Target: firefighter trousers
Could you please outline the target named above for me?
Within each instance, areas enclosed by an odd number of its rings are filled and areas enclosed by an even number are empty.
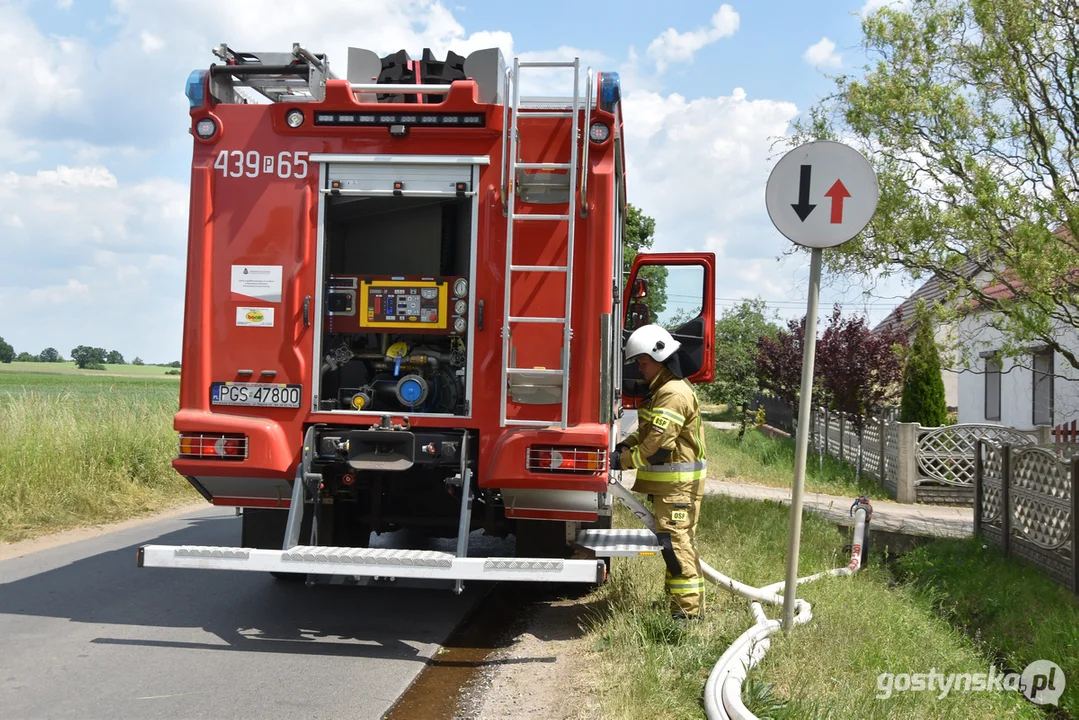
[[[653,495],[657,535],[666,567],[666,593],[670,600],[672,614],[679,616],[696,617],[705,611],[705,591],[700,559],[696,548],[695,539],[702,498],[703,480],[690,483],[674,483],[669,493]]]

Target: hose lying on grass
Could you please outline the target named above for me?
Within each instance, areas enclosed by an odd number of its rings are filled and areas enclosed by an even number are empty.
[[[769,636],[781,627],[781,621],[767,618],[762,604],[782,606],[784,601],[781,592],[785,584],[784,580],[758,589],[728,577],[701,560],[703,576],[714,584],[730,592],[749,599],[756,623],[735,640],[714,666],[706,683],[704,696],[706,713],[709,720],[758,720],[741,700],[741,690],[748,671],[763,658],[770,644]],[[866,497],[860,497],[851,506],[851,514],[855,520],[851,559],[846,567],[833,569],[798,579],[797,585],[828,576],[851,575],[862,567],[865,531],[872,514],[872,508]],[[654,532],[655,526],[654,515],[629,492],[623,488],[624,492],[619,492],[618,497],[643,524]],[[796,598],[793,625],[808,622],[812,617],[811,604]]]

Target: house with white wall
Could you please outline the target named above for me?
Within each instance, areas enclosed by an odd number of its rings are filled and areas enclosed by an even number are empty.
[[[1049,348],[1034,344],[1019,357],[1008,358],[1001,356],[1002,333],[993,326],[993,313],[983,311],[971,313],[960,320],[959,333],[966,348],[964,368],[958,373],[958,423],[992,423],[1022,429],[1032,429],[1038,425],[1057,426],[1079,418],[1079,373],[1066,358]],[[1079,335],[1074,327],[1059,324],[1054,335],[1062,345],[1079,349]]]
[[[945,301],[945,288],[941,279],[934,275],[905,300],[873,329],[874,333],[901,326],[907,330],[908,341],[912,341],[916,329],[914,323],[918,301],[924,301],[928,310]],[[946,405],[950,411],[955,411],[959,403],[959,377],[954,367],[958,358],[954,348],[956,326],[951,323],[942,323],[935,329],[934,336],[941,355],[942,376],[945,392]],[[973,271],[975,265],[969,264],[969,271]]]

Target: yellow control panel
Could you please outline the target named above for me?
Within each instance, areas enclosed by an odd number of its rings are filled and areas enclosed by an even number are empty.
[[[359,282],[359,324],[361,328],[419,332],[446,331],[449,327],[448,297],[450,288],[447,282],[430,279],[419,280],[415,279],[369,280],[361,278]]]

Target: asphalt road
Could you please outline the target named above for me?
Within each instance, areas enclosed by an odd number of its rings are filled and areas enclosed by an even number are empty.
[[[461,597],[441,588],[315,586],[279,582],[261,573],[136,568],[136,548],[145,544],[239,545],[241,520],[231,510],[208,508],[0,561],[0,718],[276,718],[319,717],[380,718],[489,587],[474,582]],[[476,554],[512,554],[512,548],[475,535],[472,548]],[[627,412],[621,423],[623,435],[632,425],[636,413]],[[390,546],[403,540],[385,535],[373,544]]]
[[[323,586],[283,583],[261,573],[136,568],[136,548],[144,543],[239,545],[240,521],[231,510],[207,509],[0,562],[0,718],[29,718],[378,718],[387,710],[487,588],[475,583],[460,597],[445,589]]]

